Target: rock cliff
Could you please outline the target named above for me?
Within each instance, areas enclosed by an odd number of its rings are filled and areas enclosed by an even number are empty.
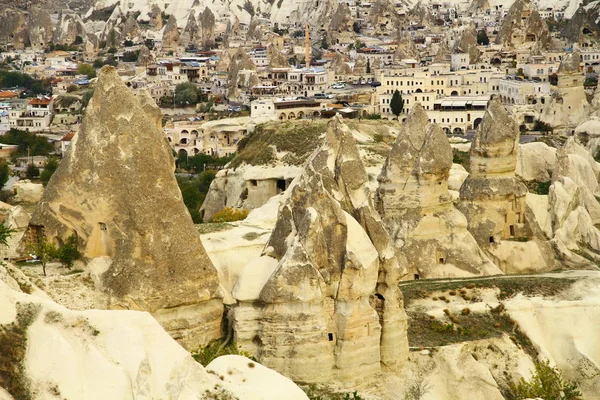
[[[174,164],[170,149],[159,126],[160,112],[155,104],[150,104],[147,94],[138,98],[123,84],[113,67],[104,67],[87,110],[81,129],[72,142],[67,155],[49,183],[31,221],[29,239],[43,235],[59,245],[72,234],[76,234],[85,258],[94,260],[92,271],[97,277],[97,287],[103,295],[97,306],[103,308],[143,310],[150,311],[174,337],[187,347],[195,348],[221,335],[220,325],[223,309],[216,272],[206,254],[182,200],[173,172]]]
[[[452,163],[452,150],[449,142],[441,127],[436,124],[429,123],[427,114],[421,105],[417,104],[413,108],[402,127],[382,169],[375,200],[376,207],[393,239],[398,250],[406,256],[412,277],[433,278],[500,273],[500,271],[479,248],[476,241],[467,230],[467,220],[454,206],[448,188],[448,180]]]
[[[516,0],[510,8],[501,25],[495,40],[496,44],[500,44],[507,47],[513,46],[517,47],[522,45],[533,46],[540,48],[547,48],[551,41],[551,35],[547,25],[538,12],[532,5],[530,0]]]
[[[245,266],[233,291],[238,304],[234,310],[234,326],[237,332],[244,327],[245,341],[238,335],[238,344],[256,353],[261,362],[299,382],[314,383],[336,382],[346,387],[361,388],[373,386],[381,376],[382,369],[397,370],[407,357],[406,322],[401,293],[397,284],[406,271],[405,261],[398,258],[386,230],[371,203],[366,173],[350,131],[337,116],[329,125],[325,144],[308,158],[304,172],[288,190],[274,229],[261,257]]]
[[[493,99],[490,103],[472,143],[470,151],[471,174],[461,186],[459,209],[467,217],[469,230],[482,248],[502,271],[506,273],[523,272],[523,268],[528,271],[538,271],[553,268],[553,256],[544,236],[526,202],[527,188],[515,177],[519,138],[519,128],[498,99]]]

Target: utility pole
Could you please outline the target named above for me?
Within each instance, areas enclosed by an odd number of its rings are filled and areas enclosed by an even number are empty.
[[[309,26],[307,23],[305,26],[305,67],[308,68],[310,67],[311,57],[311,50],[310,33]]]

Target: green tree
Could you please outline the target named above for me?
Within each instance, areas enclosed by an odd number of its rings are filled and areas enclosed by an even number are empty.
[[[74,42],[72,43],[75,45],[79,45],[83,44],[83,40],[82,36],[77,35],[75,38]]]
[[[372,73],[371,72],[371,70],[370,59],[367,59],[366,72],[368,74]]]
[[[77,69],[77,73],[82,75],[86,75],[88,79],[91,79],[96,77],[96,72],[94,68],[90,65],[85,63],[80,63],[82,64],[79,64]]]
[[[50,159],[49,159],[40,175],[40,179],[43,185],[46,186],[59,165],[57,160],[53,158],[52,158]]]
[[[353,24],[353,30],[354,32],[359,34],[361,29],[359,22],[355,21]]]
[[[16,155],[19,156],[24,156],[28,155],[32,156],[39,155],[47,155],[55,149],[46,137],[38,136],[33,133],[12,128],[2,136],[0,140],[5,144],[17,145],[18,149]]]
[[[89,89],[85,91],[82,96],[82,106],[83,108],[87,107],[87,106],[89,102],[93,96],[94,92],[94,89]]]
[[[487,33],[484,29],[477,31],[477,43],[480,45],[485,45],[485,46],[489,45],[490,41],[488,35],[487,37]]]
[[[390,108],[393,114],[397,116],[402,112],[404,104],[404,101],[402,97],[400,92],[397,90],[395,90],[392,96],[390,103]]]
[[[40,171],[38,167],[36,167],[33,163],[29,163],[26,170],[26,177],[29,179],[33,179],[39,177],[40,173]]]
[[[561,372],[557,368],[550,366],[549,360],[535,363],[535,372],[530,381],[525,381],[522,377],[514,391],[513,397],[518,400],[532,398],[541,398],[545,400],[581,400],[581,395],[577,383],[572,381],[565,381],[562,376]]]
[[[0,245],[3,246],[8,246],[8,240],[10,237],[15,231],[11,226],[7,225],[6,226],[6,221],[4,221],[0,223]]]
[[[57,255],[57,250],[55,246],[52,242],[48,241],[46,237],[43,235],[28,246],[28,251],[37,257],[41,264],[43,269],[44,276],[46,276],[46,269],[47,263],[55,259]]]
[[[154,46],[154,41],[151,39],[146,39],[144,43],[146,47],[150,50],[153,50]]]
[[[329,48],[329,44],[328,44],[326,36],[325,35],[322,39],[321,44],[321,48],[326,50],[327,49]]]
[[[82,254],[78,249],[78,240],[76,234],[71,234],[66,241],[62,247],[56,251],[56,257],[66,268],[71,269],[75,261],[81,258]]]
[[[198,101],[198,92],[197,88],[194,84],[190,82],[186,82],[177,85],[175,89],[175,104],[180,105],[195,105]]]
[[[134,50],[136,51],[129,51],[124,53],[122,59],[123,62],[136,62],[139,54],[139,50]]]
[[[10,171],[8,163],[4,160],[0,160],[0,189],[2,189],[8,180],[10,176]],[[1,245],[1,240],[0,243]]]

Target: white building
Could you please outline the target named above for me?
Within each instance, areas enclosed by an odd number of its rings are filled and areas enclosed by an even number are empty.
[[[9,111],[9,127],[34,132],[42,131],[48,129],[52,120],[53,112],[53,98],[44,96],[30,100],[25,109],[13,109]]]

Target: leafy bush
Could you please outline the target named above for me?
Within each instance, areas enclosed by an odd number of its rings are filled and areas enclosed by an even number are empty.
[[[230,207],[226,207],[213,215],[211,222],[213,223],[230,222],[236,221],[243,220],[248,216],[249,211],[244,209],[235,209]]]
[[[249,354],[240,350],[234,342],[232,342],[224,346],[223,345],[223,339],[218,339],[213,341],[206,346],[200,349],[196,352],[192,353],[192,357],[201,364],[206,367],[210,362],[219,357],[225,355],[239,355],[255,360]]]
[[[553,132],[553,127],[547,123],[544,122],[539,120],[536,120],[534,124],[533,130],[535,131],[548,132]]]
[[[576,382],[563,380],[561,372],[555,367],[550,366],[549,360],[535,363],[535,372],[530,381],[525,381],[522,377],[513,391],[513,399],[518,400],[532,398],[541,398],[545,400],[581,400],[581,393]]]
[[[77,236],[72,233],[62,247],[56,251],[56,257],[66,268],[71,269],[75,261],[81,258],[82,254],[78,249],[78,243]]]
[[[44,137],[36,135],[30,132],[12,128],[2,136],[1,141],[5,144],[18,145],[17,157],[29,155],[31,156],[40,155],[47,155],[54,150],[53,145]]]
[[[52,176],[58,167],[58,162],[56,159],[52,158],[50,159],[49,159],[40,175],[40,179],[43,185],[46,186]]]
[[[467,152],[461,151],[457,149],[453,149],[453,163],[458,164],[462,166],[466,169],[467,172],[470,172],[470,154]]]
[[[40,173],[40,171],[38,167],[37,167],[33,164],[28,164],[26,171],[26,177],[29,179],[33,179],[39,177]]]

